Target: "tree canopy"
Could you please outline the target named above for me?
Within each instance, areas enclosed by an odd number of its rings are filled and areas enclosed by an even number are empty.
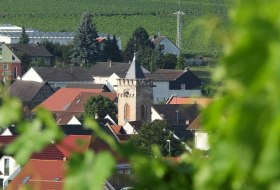
[[[93,16],[88,13],[84,13],[82,17],[80,24],[76,32],[73,41],[74,48],[73,46],[72,53],[71,57],[73,61],[73,62],[83,64],[94,64],[99,59],[100,55],[100,45],[98,41],[97,42],[98,35],[97,30],[94,23],[93,22],[92,18]]]
[[[104,61],[110,60],[116,62],[122,62],[123,60],[123,58],[121,50],[119,48],[116,37],[114,34],[113,37],[108,36],[104,43],[104,46],[102,51],[101,52],[101,59]]]
[[[168,141],[166,140],[170,140],[170,151],[172,156],[176,156],[180,155],[183,151],[183,147],[180,141],[174,138],[170,130],[168,124],[164,121],[160,120],[156,120],[151,123],[144,123],[141,127],[139,133],[132,138],[131,141],[138,151],[145,154],[146,155],[152,155],[152,145],[156,145],[158,146],[160,150],[162,155],[167,156],[169,153]]]
[[[30,40],[28,34],[27,36],[25,28],[23,25],[22,30],[20,37],[19,44],[28,44]]]
[[[114,119],[116,119],[117,109],[116,105],[108,98],[104,96],[100,95],[96,96],[91,96],[87,101],[84,106],[84,113],[86,116],[90,116],[94,118],[95,118],[96,114],[97,114],[99,118],[103,118],[107,115],[108,115]]]

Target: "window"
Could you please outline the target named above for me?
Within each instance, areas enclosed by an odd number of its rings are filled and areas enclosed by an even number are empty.
[[[160,50],[165,50],[165,46],[161,44],[160,46]]]
[[[10,159],[6,158],[4,160],[4,174],[5,176],[9,176],[9,160]]]
[[[185,88],[185,84],[181,84],[181,90],[184,90]]]
[[[15,58],[12,54],[12,60],[15,60]]]
[[[141,105],[141,120],[145,120],[146,118],[146,109],[145,105]]]
[[[124,109],[124,117],[125,121],[129,121],[130,117],[130,106],[127,104],[125,104]]]
[[[13,79],[17,79],[17,67],[15,65],[13,68]]]
[[[3,70],[8,70],[8,64],[3,64]]]

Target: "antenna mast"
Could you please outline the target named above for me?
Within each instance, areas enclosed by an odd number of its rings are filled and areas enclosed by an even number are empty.
[[[179,49],[181,49],[182,41],[182,29],[183,25],[182,20],[182,16],[186,14],[185,13],[181,11],[181,7],[180,0],[179,1],[179,11],[178,11],[173,14],[177,15],[177,35],[176,44]]]

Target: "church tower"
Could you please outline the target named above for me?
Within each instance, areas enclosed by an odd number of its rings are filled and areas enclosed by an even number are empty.
[[[137,63],[136,54],[134,54],[134,58],[126,75],[125,78],[118,79],[117,83],[118,87],[117,93],[118,95],[118,124],[123,125],[129,121],[138,121],[140,120],[144,122],[148,121],[149,123],[151,120],[151,108],[153,97],[153,81],[150,79],[146,79],[144,74],[139,64]]]

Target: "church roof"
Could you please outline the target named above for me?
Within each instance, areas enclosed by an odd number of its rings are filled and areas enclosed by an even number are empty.
[[[142,70],[140,65],[138,64],[135,53],[134,56],[134,57],[132,62],[127,73],[125,78],[128,79],[141,79],[145,78],[145,76]]]

